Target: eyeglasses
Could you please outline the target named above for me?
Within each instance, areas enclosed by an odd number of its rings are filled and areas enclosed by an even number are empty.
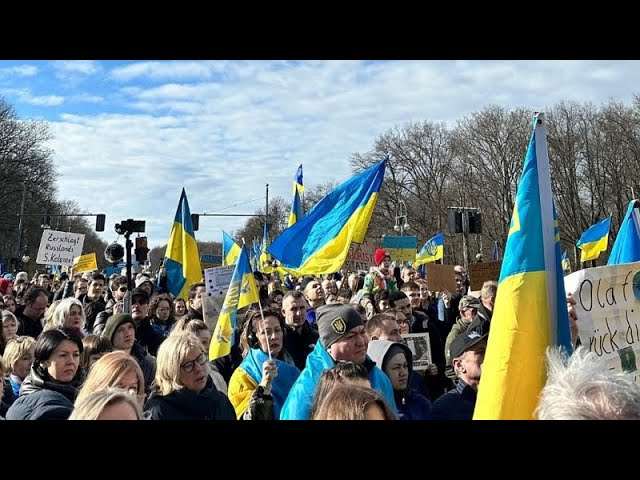
[[[195,366],[196,363],[201,366],[205,364],[207,361],[207,356],[203,353],[201,353],[196,359],[185,363],[180,366],[186,373],[190,373],[194,370]]]
[[[401,320],[397,320],[395,321],[399,324],[397,325],[407,325],[410,323],[405,319]]]

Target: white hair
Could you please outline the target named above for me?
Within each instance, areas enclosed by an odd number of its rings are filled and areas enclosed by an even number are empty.
[[[542,391],[535,415],[542,420],[591,420],[640,419],[640,386],[636,384],[631,374],[612,370],[595,354],[583,346],[579,346],[568,360],[565,353],[557,348],[549,348],[547,352],[548,374],[547,381]]]
[[[69,318],[71,307],[75,305],[79,307],[82,315],[81,331],[84,327],[86,322],[86,318],[84,310],[82,304],[79,300],[74,297],[68,297],[62,300],[61,300],[59,304],[55,307],[52,318],[52,325],[56,328],[63,328],[66,320]]]

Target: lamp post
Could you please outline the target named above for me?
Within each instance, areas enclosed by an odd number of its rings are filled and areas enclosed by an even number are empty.
[[[399,232],[399,236],[404,236],[404,231],[410,228],[408,221],[408,217],[406,204],[403,200],[399,200],[399,204],[396,210],[395,220],[394,231]]]

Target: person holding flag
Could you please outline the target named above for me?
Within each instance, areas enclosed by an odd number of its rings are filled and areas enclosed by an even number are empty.
[[[443,252],[444,234],[439,233],[427,241],[416,256],[416,259],[412,267],[417,267],[424,264],[434,262],[443,258]]]

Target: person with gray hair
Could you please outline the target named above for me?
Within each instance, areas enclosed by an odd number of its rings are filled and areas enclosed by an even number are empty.
[[[640,387],[636,384],[631,374],[612,370],[592,352],[583,346],[579,346],[568,360],[565,353],[556,348],[548,348],[547,353],[548,375],[546,383],[542,390],[539,402],[535,412],[536,417],[541,420],[640,420]]]
[[[471,331],[476,331],[481,334],[489,333],[490,325],[493,312],[498,286],[496,281],[489,280],[484,282],[480,292],[480,304],[468,329]]]

